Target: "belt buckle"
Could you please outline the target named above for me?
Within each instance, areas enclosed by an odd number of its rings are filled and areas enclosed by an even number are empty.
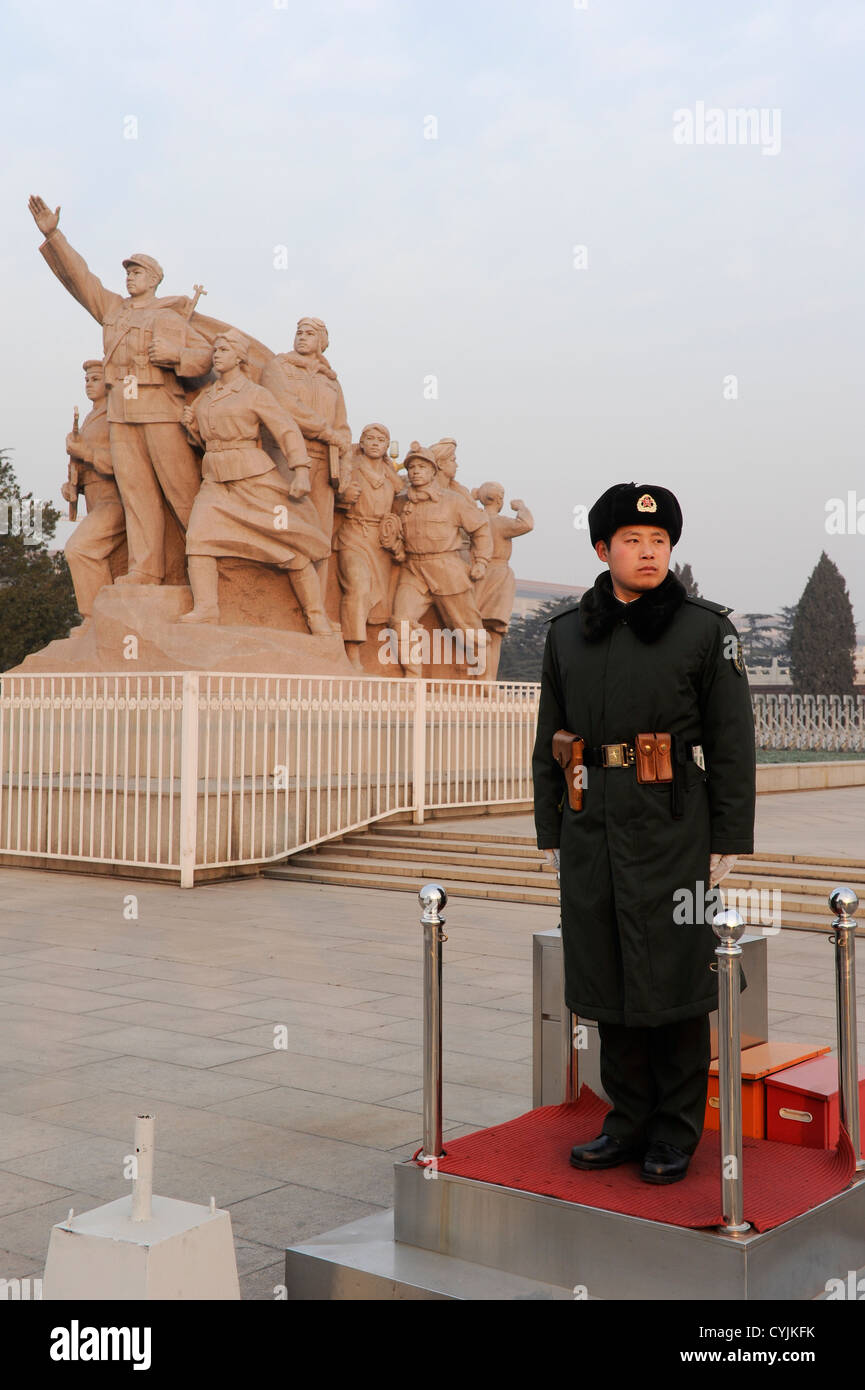
[[[627,743],[602,744],[603,767],[623,767],[631,765],[634,760],[633,751]]]

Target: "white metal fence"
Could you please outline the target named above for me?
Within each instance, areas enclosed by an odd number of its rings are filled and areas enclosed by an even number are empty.
[[[189,887],[196,871],[268,862],[391,814],[410,811],[419,823],[427,810],[532,801],[531,758],[540,686],[531,683],[173,673],[145,675],[3,675],[0,682],[0,854],[33,861],[67,860],[176,871]],[[758,748],[795,748],[865,753],[865,700],[757,694],[754,698]]]
[[[177,871],[184,886],[191,886],[196,871],[267,862],[398,811],[409,811],[421,822],[427,809],[531,800],[531,756],[539,687],[516,683],[175,673],[147,675],[3,676],[0,685],[0,853],[25,860],[68,860]]]
[[[803,696],[784,693],[780,694],[754,693],[753,698],[757,749],[789,749],[834,752],[865,753],[865,696]]]

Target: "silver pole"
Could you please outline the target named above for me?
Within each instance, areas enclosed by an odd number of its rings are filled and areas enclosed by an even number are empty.
[[[562,994],[562,1064],[561,1068],[562,1084],[562,1104],[576,1102],[579,1098],[580,1087],[579,1074],[579,1062],[577,1046],[579,1019],[568,1007]],[[560,891],[561,880],[560,860],[555,866],[557,885]],[[564,958],[563,960],[563,990],[564,988]]]
[[[840,1118],[853,1144],[857,1171],[865,1170],[865,1160],[861,1153],[855,963],[855,915],[859,901],[854,889],[840,885],[830,893],[829,904],[835,916],[832,925],[833,934],[829,939],[835,946],[836,978],[837,1038],[839,1078]]]
[[[562,1103],[576,1102],[579,1098],[580,1085],[579,1076],[579,1062],[577,1044],[579,1022],[578,1017],[563,1003],[563,1018],[562,1041],[563,1050],[562,1067],[563,1086],[562,1091]]]
[[[742,950],[738,943],[745,929],[741,916],[734,909],[725,909],[714,916],[713,929],[720,943],[716,948],[719,991],[718,1041],[719,1045],[719,1102],[721,1165],[721,1188],[723,1223],[720,1229],[728,1234],[738,1234],[750,1230],[750,1224],[743,1220],[741,1076],[740,1003],[740,961]]]
[[[423,911],[420,920],[424,930],[424,1032],[423,1055],[423,1151],[420,1159],[438,1157],[443,1153],[442,1138],[442,961],[441,944],[448,939],[442,929],[446,920],[439,911],[447,904],[447,893],[440,884],[431,883],[423,886],[418,895]]]

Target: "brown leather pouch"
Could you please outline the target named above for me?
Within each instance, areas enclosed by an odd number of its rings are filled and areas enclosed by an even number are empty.
[[[668,732],[638,733],[635,739],[635,762],[637,781],[641,783],[668,783],[673,781],[672,747],[672,737]]]
[[[567,785],[569,806],[574,811],[582,810],[583,772],[583,761],[584,739],[566,730],[559,730],[553,735],[552,744],[553,757],[565,773]]]
[[[655,762],[656,780],[665,783],[672,782],[674,774],[673,768],[672,747],[673,742],[671,734],[662,732],[655,732],[656,749]]]

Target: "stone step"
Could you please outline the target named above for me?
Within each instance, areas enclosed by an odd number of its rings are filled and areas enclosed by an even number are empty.
[[[416,895],[427,878],[415,876],[409,877],[389,876],[384,880],[369,879],[364,881],[343,872],[303,867],[291,868],[268,868],[261,873],[265,877],[300,882],[408,892]],[[448,896],[514,903],[524,903],[558,910],[558,894],[541,891],[532,892],[525,888],[505,888],[484,884],[472,884],[447,881]]]
[[[318,846],[314,852],[323,855],[349,856],[374,863],[383,860],[403,862],[441,862],[449,865],[528,873],[545,873],[554,878],[554,871],[544,856],[537,853],[532,857],[516,857],[458,851],[452,847],[421,846],[407,842],[403,845],[393,845],[388,842],[371,844],[366,841],[351,841],[347,839],[339,842],[331,842]]]
[[[305,851],[284,865],[263,870],[263,876],[288,880],[378,889],[391,889],[416,893],[423,882],[430,879],[443,882],[450,896],[479,898],[497,901],[523,902],[559,909],[558,889],[552,887],[533,886],[527,882],[494,882],[482,875],[472,878],[438,872],[440,866],[430,866],[407,874],[401,865],[389,865],[385,872],[379,864],[364,873],[355,861],[326,860]],[[781,928],[828,932],[830,928],[830,915],[815,907],[812,900],[783,895],[780,908]],[[865,927],[859,927],[859,935],[865,935]]]
[[[337,847],[323,848],[315,850],[306,850],[292,857],[290,864],[307,868],[327,867],[332,870],[370,878],[395,875],[404,877],[408,868],[419,878],[442,877],[467,882],[483,882],[498,886],[528,887],[547,891],[558,896],[557,878],[552,870],[547,870],[543,876],[548,882],[544,883],[539,872],[527,873],[519,869],[497,869],[493,874],[474,864],[456,866],[450,858],[437,859],[432,856],[419,854],[411,859],[368,859],[341,854]]]

